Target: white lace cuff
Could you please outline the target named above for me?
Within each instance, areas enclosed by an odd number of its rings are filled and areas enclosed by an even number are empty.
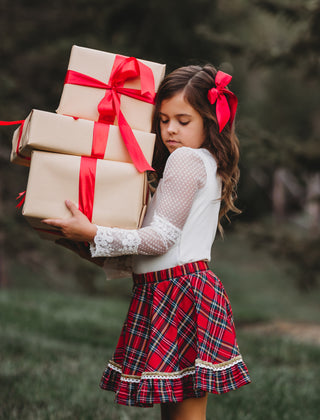
[[[128,230],[122,229],[97,226],[97,232],[93,242],[90,245],[91,257],[100,257],[102,256],[111,257],[123,255],[136,254],[138,253],[138,247],[141,242],[138,232],[135,230]]]
[[[160,216],[155,213],[152,221],[151,226],[161,237],[163,240],[167,250],[176,242],[179,237],[181,233],[181,230],[166,219]]]

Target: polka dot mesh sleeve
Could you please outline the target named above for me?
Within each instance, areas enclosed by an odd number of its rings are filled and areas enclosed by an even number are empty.
[[[99,226],[94,241],[90,246],[92,257],[106,256],[109,257],[132,254],[153,255],[157,255],[164,254],[178,239],[185,222],[187,218],[197,191],[206,184],[206,171],[205,166],[200,156],[192,149],[183,147],[176,150],[169,156],[162,179],[153,198],[154,213],[150,225],[134,230],[111,228]]]

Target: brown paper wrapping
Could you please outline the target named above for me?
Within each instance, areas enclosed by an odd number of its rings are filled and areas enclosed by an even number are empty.
[[[75,85],[65,84],[63,90],[57,113],[97,121],[99,117],[97,107],[99,103],[105,95],[105,89],[100,89]],[[87,75],[105,83],[108,83],[116,54],[76,46],[72,46],[68,70],[76,71]],[[132,128],[143,131],[151,132],[153,105],[136,99],[121,95],[121,109],[128,123]],[[155,86],[156,92],[165,73],[165,65],[143,60],[139,60],[143,63],[150,67],[154,74]],[[126,83],[124,87],[129,88],[140,89],[140,79],[134,79]],[[116,119],[114,124],[117,125]]]
[[[12,141],[11,162],[26,166],[30,166],[30,160],[23,159],[20,155],[30,157],[33,149],[83,156],[90,156],[91,152],[93,136],[94,122],[81,119],[76,119],[66,116],[38,110],[32,110],[26,119],[23,128],[19,149],[19,154],[16,153],[17,143],[19,138],[20,126],[15,130]],[[105,155],[105,159],[116,161],[133,163],[126,148],[118,127],[110,125],[109,133]],[[155,134],[147,133],[133,129],[134,134],[141,149],[148,163],[151,165],[155,139]]]
[[[40,221],[45,218],[70,218],[70,213],[65,204],[65,200],[69,199],[78,205],[79,174],[81,157],[37,151],[33,151],[32,156],[24,206],[22,212],[28,221],[39,233],[43,238],[55,240],[62,236],[56,230]],[[94,203],[92,222],[98,225],[131,229],[140,227],[146,209],[147,193],[147,184],[146,173],[139,173],[132,163],[98,160],[97,164]]]

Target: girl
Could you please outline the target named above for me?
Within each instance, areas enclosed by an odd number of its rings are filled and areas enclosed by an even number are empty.
[[[157,136],[154,166],[160,180],[141,229],[131,230],[95,226],[79,211],[74,203],[65,202],[73,217],[64,221],[51,219],[44,222],[61,229],[65,237],[72,240],[90,242],[92,257],[111,257],[134,254],[133,280],[134,284],[132,301],[116,350],[103,375],[100,387],[116,392],[116,401],[121,404],[147,407],[160,402],[162,420],[205,420],[207,393],[223,393],[237,388],[250,382],[247,369],[240,354],[236,339],[230,303],[221,282],[207,267],[217,227],[222,232],[220,220],[230,210],[239,212],[234,204],[235,190],[239,175],[238,162],[239,156],[238,143],[233,124],[237,103],[235,95],[226,87],[232,77],[209,65],[184,67],[176,70],[164,79],[158,91],[154,116],[154,126]]]

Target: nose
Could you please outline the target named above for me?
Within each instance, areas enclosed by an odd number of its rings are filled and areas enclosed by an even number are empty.
[[[177,125],[175,121],[174,120],[170,120],[168,124],[167,131],[168,129],[168,133],[176,133],[177,131]]]

